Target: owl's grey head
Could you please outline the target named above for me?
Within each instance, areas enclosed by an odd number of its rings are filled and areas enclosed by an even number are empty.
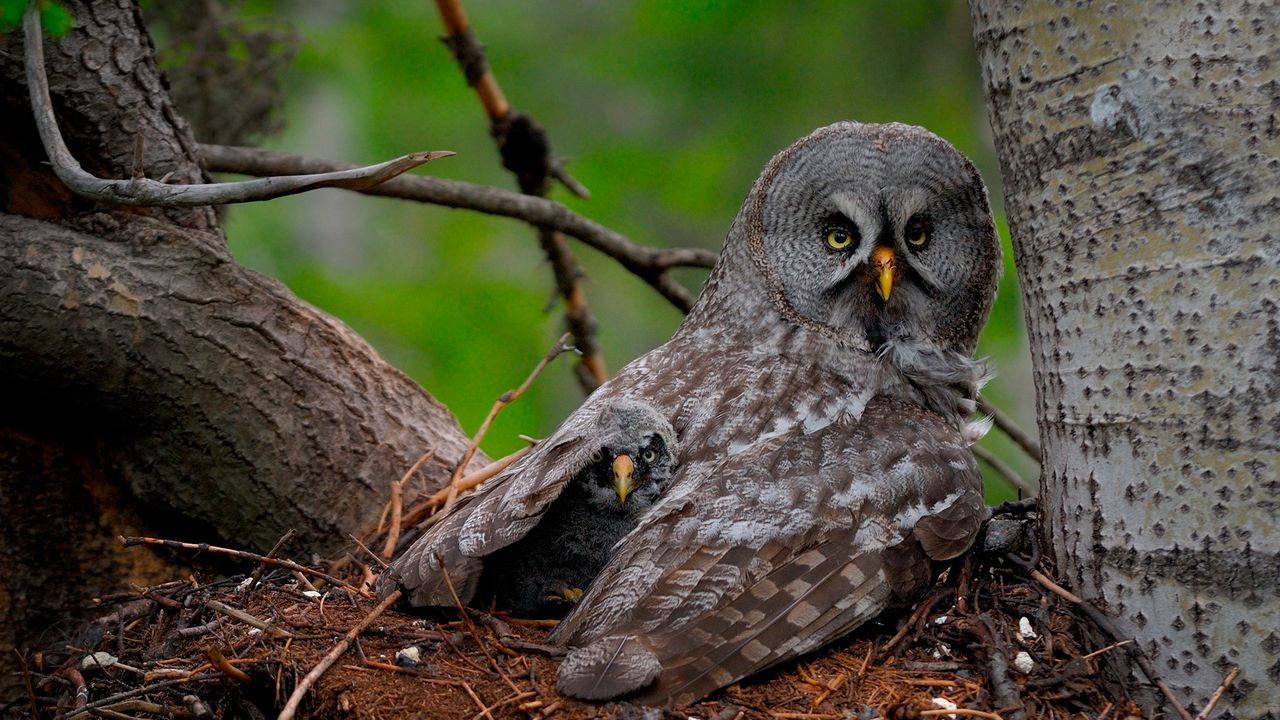
[[[869,352],[900,343],[919,350],[950,351],[970,356],[991,308],[1001,267],[1000,249],[984,185],[973,164],[946,141],[921,128],[899,124],[877,125],[844,122],[819,129],[776,155],[768,164],[743,205],[726,244],[723,258],[706,291],[708,308],[723,307],[724,299],[713,296],[740,292],[742,283],[758,283],[783,318]]]
[[[584,470],[577,475],[585,490],[592,505],[604,511],[634,515],[652,506],[669,483],[675,470],[677,447],[675,433],[666,418],[649,404],[629,399],[616,399],[604,406],[600,414],[599,447]]]

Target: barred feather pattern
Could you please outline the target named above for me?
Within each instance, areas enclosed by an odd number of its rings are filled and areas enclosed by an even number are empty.
[[[423,550],[444,543],[462,564],[520,540],[538,520],[589,451],[599,410],[619,397],[642,401],[668,419],[679,441],[678,469],[657,502],[616,546],[611,559],[550,639],[572,648],[558,674],[562,692],[591,700],[625,696],[649,702],[690,702],[715,689],[836,640],[894,602],[910,600],[929,581],[931,561],[952,558],[968,549],[985,514],[979,474],[970,447],[984,427],[966,422],[987,369],[971,356],[993,300],[1002,263],[984,185],[971,163],[945,141],[911,126],[840,123],[816,131],[775,156],[754,185],[728,234],[723,251],[689,316],[671,340],[630,364],[595,392],[545,443],[491,482],[457,521],[434,529],[392,565],[402,587],[433,582]],[[897,269],[891,297],[882,298],[871,263],[873,251],[891,249]],[[834,227],[852,242],[829,246]],[[453,545],[438,535],[456,533]]]

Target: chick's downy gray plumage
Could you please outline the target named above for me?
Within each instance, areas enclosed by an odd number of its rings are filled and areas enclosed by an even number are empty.
[[[560,617],[603,568],[615,544],[636,526],[642,514],[652,506],[672,478],[674,434],[669,425],[651,406],[621,400],[608,408],[612,421],[590,463],[575,474],[538,523],[522,539],[486,556],[479,586],[474,600],[482,605],[493,604],[520,617]]]
[[[636,526],[642,514],[651,507],[672,478],[677,439],[669,423],[652,405],[621,398],[600,405],[591,420],[583,423],[584,435],[557,433],[540,445],[555,459],[549,471],[562,481],[544,483],[521,533],[513,533],[507,543],[490,545],[476,552],[463,552],[458,545],[459,532],[492,489],[502,487],[509,477],[526,471],[528,459],[522,459],[481,489],[477,495],[460,500],[448,516],[391,565],[378,584],[384,595],[397,586],[408,590],[410,601],[415,605],[446,606],[454,604],[437,559],[442,558],[450,581],[464,602],[492,603],[521,617],[553,617],[565,614],[574,597],[591,582],[607,561],[614,545]]]
[[[617,546],[605,569],[550,637],[572,648],[558,672],[561,691],[587,700],[629,696],[645,702],[688,701],[837,638],[928,583],[931,561],[953,558],[968,548],[985,513],[978,470],[969,446],[981,432],[966,423],[984,371],[971,357],[994,298],[1001,256],[983,183],[973,165],[949,144],[924,130],[908,126],[841,123],[817,130],[772,158],[754,185],[725,240],[723,252],[691,313],[671,340],[627,366],[589,398],[523,466],[476,500],[465,521],[455,525],[457,559],[491,552],[525,533],[568,478],[560,456],[588,443],[599,408],[622,397],[643,400],[669,419],[679,440],[678,470],[656,504]],[[420,573],[406,585],[416,593],[434,580]]]

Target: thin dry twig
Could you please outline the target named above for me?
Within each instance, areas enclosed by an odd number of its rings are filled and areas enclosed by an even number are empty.
[[[309,689],[347,650],[358,635],[362,632],[388,608],[400,599],[401,594],[398,590],[391,593],[376,606],[336,644],[298,684],[276,720],[292,720],[304,696]]]
[[[383,549],[382,556],[389,561],[394,553],[400,535],[403,509],[403,493],[407,484],[416,473],[434,454],[434,450],[428,450],[419,458],[399,480],[393,482],[391,486],[391,494],[389,511],[390,521],[386,542]]]
[[[985,447],[976,444],[971,446],[974,455],[1011,483],[1019,492],[1021,497],[1033,496],[1037,494],[1036,488],[1021,477],[1014,469]]]
[[[477,628],[459,597],[441,558],[436,558],[450,596],[461,615],[463,622],[480,650],[494,670],[504,681],[513,692],[520,693],[520,689],[501,668],[489,652]]]
[[[286,638],[292,637],[291,633],[281,628],[275,626],[248,613],[215,600],[207,600],[204,605],[217,612],[259,629],[275,637]]]
[[[43,146],[57,177],[73,192],[103,202],[135,206],[190,207],[261,201],[324,187],[338,187],[356,190],[368,189],[429,161],[453,155],[450,151],[416,152],[376,165],[319,174],[270,177],[232,183],[170,185],[144,178],[141,165],[142,137],[138,139],[138,157],[132,178],[125,180],[99,178],[84,170],[67,147],[53,112],[44,57],[38,3],[30,2],[23,21],[26,73],[33,114]]]
[[[1041,448],[1038,441],[1019,426],[1013,419],[992,403],[984,396],[979,395],[978,400],[978,409],[992,418],[996,426],[1020,447],[1030,457],[1038,463],[1041,461]]]
[[[255,553],[205,544],[190,543],[150,537],[121,536],[120,540],[126,548],[145,544],[226,555],[238,558],[286,568],[307,575],[323,579],[337,587],[342,587],[366,597],[368,593],[352,587],[344,581],[326,573],[312,569],[289,560],[268,557]]]
[[[282,536],[278,540],[265,557],[269,558],[273,558],[288,541],[296,534],[295,530],[291,528]],[[267,564],[260,564],[250,576],[249,588],[251,589],[257,586],[263,574],[267,568]]]
[[[684,313],[692,307],[693,296],[666,273],[672,267],[713,267],[717,254],[701,248],[657,248],[635,244],[624,235],[577,214],[556,201],[497,188],[427,176],[405,176],[395,178],[375,187],[356,191],[366,194],[397,198],[502,216],[557,230],[577,239],[620,263],[626,269],[650,285]],[[254,148],[202,144],[197,147],[207,170],[256,176],[325,172],[352,167],[346,164]]]
[[[1204,707],[1197,715],[1195,720],[1207,720],[1221,698],[1234,682],[1240,671],[1239,667],[1233,667],[1229,674],[1225,677],[1222,683],[1211,696]]]
[[[456,500],[459,491],[462,474],[498,413],[521,396],[549,363],[561,354],[572,348],[566,344],[569,334],[562,335],[519,386],[500,395],[493,405],[469,444],[462,458],[455,469],[450,481],[446,498],[442,509],[447,511]]]

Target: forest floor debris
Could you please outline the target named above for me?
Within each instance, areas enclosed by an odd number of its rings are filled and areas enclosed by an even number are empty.
[[[420,614],[389,610],[378,615],[305,695],[296,717],[379,718],[672,718],[812,720],[941,718],[1127,718],[1141,715],[1130,699],[1112,696],[1099,667],[1103,655],[1126,650],[1125,644],[1101,640],[1077,605],[1034,579],[1018,564],[984,564],[972,557],[951,567],[915,609],[874,623],[829,649],[725,689],[687,708],[647,709],[625,703],[590,705],[559,696],[554,679],[562,650],[544,643],[549,621],[532,622],[471,610],[464,619],[456,608]],[[47,719],[189,717],[276,717],[296,686],[344,636],[368,617],[379,601],[350,590],[361,582],[352,578],[345,587],[311,589],[287,568],[274,568],[257,579],[243,575],[206,584],[192,577],[102,599],[103,617],[57,651],[25,655],[24,692],[1,706],[0,716]]]

